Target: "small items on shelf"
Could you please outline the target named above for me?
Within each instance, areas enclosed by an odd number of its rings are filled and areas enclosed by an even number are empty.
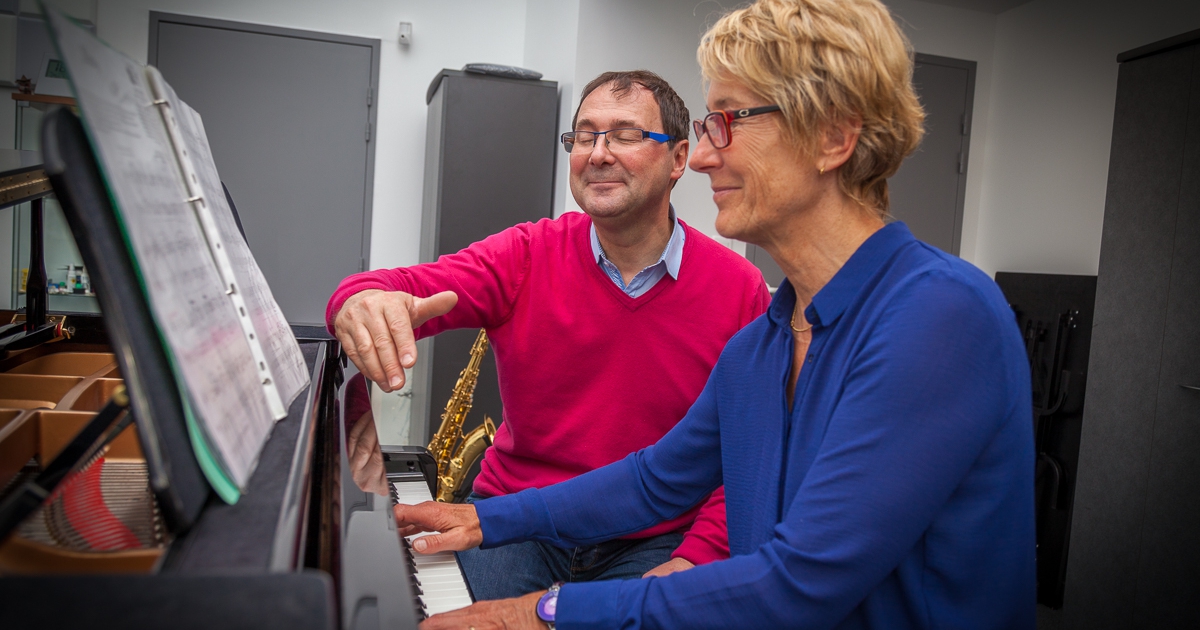
[[[57,269],[66,271],[64,281],[49,280],[47,284],[47,293],[51,295],[78,295],[92,297],[96,296],[90,284],[90,278],[85,267],[81,265],[68,265]],[[27,288],[28,268],[22,268],[21,273],[21,280],[19,293],[24,294]]]
[[[64,268],[59,268],[66,270],[65,282],[59,283],[52,281],[48,284],[48,292],[51,294],[76,294],[93,295],[90,284],[90,279],[85,267],[82,265],[69,265]]]

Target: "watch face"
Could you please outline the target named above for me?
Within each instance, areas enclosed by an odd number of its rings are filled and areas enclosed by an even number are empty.
[[[547,621],[551,622],[555,620],[558,592],[552,591],[542,596],[538,603],[537,610],[537,614],[542,621]]]

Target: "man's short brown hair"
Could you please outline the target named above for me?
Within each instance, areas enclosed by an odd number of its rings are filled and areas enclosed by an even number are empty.
[[[572,129],[574,129],[578,118],[579,108],[590,93],[602,86],[611,84],[610,89],[615,96],[622,97],[630,93],[635,84],[644,88],[651,92],[658,105],[663,126],[663,133],[671,136],[670,147],[674,147],[677,141],[687,139],[689,126],[689,112],[683,101],[671,86],[657,74],[646,70],[605,72],[588,83],[583,90],[580,101],[572,120]]]

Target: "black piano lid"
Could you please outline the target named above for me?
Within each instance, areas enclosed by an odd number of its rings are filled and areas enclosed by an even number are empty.
[[[127,628],[175,630],[251,629],[326,630],[336,627],[335,608],[330,605],[334,586],[328,575],[314,570],[295,573],[257,574],[45,576],[0,579],[0,610],[4,611],[4,627],[52,630],[74,628]]]
[[[184,532],[193,524],[209,498],[210,488],[196,459],[188,433],[178,387],[123,238],[105,185],[81,121],[65,107],[50,111],[43,120],[41,141],[45,168],[93,282],[116,358],[125,381],[142,448],[146,457],[151,486],[171,532]]]

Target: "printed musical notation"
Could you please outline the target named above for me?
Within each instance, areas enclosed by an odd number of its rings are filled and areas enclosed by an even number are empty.
[[[308,385],[309,379],[305,362],[289,326],[246,242],[240,232],[224,194],[201,117],[191,108],[176,97],[173,90],[164,83],[170,102],[170,107],[176,112],[203,197],[203,204],[209,208],[217,230],[217,237],[230,261],[242,297],[285,408]]]
[[[172,361],[178,382],[215,460],[236,488],[244,488],[277,416],[279,402],[272,404],[261,373],[273,374],[269,384],[285,407],[309,381],[301,353],[248,248],[239,235],[224,197],[200,119],[167,88],[191,161],[200,195],[191,194],[168,127],[165,123],[146,68],[112,49],[53,10],[47,13],[60,51],[69,70],[83,119],[115,205],[151,310]],[[226,252],[244,306],[235,307],[211,246],[218,242]],[[203,197],[214,226],[207,237],[194,206],[196,196]],[[239,307],[248,310],[254,330],[246,331]],[[249,340],[257,338],[261,347],[256,351]]]

